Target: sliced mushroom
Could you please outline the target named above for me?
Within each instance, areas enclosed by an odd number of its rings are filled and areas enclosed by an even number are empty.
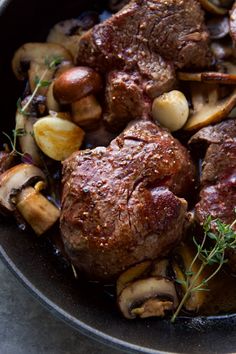
[[[178,305],[178,300],[175,288],[174,283],[166,278],[149,277],[151,278],[138,280],[125,287],[118,298],[118,304],[121,311],[124,316],[128,319],[133,319],[138,316],[142,318],[150,317],[155,316],[164,316],[166,310],[174,310]]]
[[[40,166],[42,162],[39,150],[36,144],[33,134],[33,124],[34,124],[36,120],[35,118],[30,116],[26,116],[21,113],[20,114],[17,110],[16,117],[16,124],[15,128],[18,132],[20,131],[23,133],[18,136],[21,152],[24,154],[29,154],[32,158],[34,164]]]
[[[220,84],[235,85],[236,83],[236,74],[223,73],[219,72],[207,72],[197,73],[179,72],[178,74],[178,78],[183,81],[189,81],[204,82],[210,84],[215,84],[219,83]]]
[[[117,293],[118,296],[124,288],[131,282],[139,278],[145,274],[147,274],[147,271],[151,269],[150,268],[152,263],[151,261],[144,261],[144,262],[137,264],[134,266],[130,268],[121,274],[117,281],[116,287]]]
[[[102,114],[102,110],[101,106],[94,95],[89,95],[71,104],[72,118],[73,122],[83,128],[90,128],[90,129],[97,125],[97,123],[101,118]]]
[[[174,261],[173,265],[173,269],[175,273],[176,279],[181,283],[182,291],[182,295],[184,295],[186,291],[186,284],[181,282],[186,280],[186,276],[185,271],[191,271],[193,275],[190,278],[190,286],[191,286],[194,276],[198,271],[201,265],[201,263],[198,259],[192,266],[192,262],[194,258],[196,253],[191,246],[182,243],[177,252],[178,256],[177,260],[180,256],[181,260],[181,265],[178,264],[178,261]],[[193,311],[197,312],[203,304],[206,299],[206,291],[195,291],[197,292],[192,292],[189,298],[184,306],[188,311]],[[197,280],[193,286],[197,286],[201,284],[206,276],[206,273],[203,272],[197,279]]]
[[[62,46],[58,44],[46,43],[26,43],[17,50],[14,55],[12,62],[12,68],[14,73],[19,80],[23,80],[29,76],[29,80],[31,92],[33,92],[37,84],[37,79],[43,77],[43,81],[49,81],[53,78],[56,68],[50,69],[52,70],[47,70],[50,63],[57,58],[60,58],[60,62],[66,61],[67,62],[72,62],[72,58],[69,52]],[[48,87],[39,87],[38,93],[45,95]]]
[[[25,164],[20,164],[11,168],[2,174],[0,176],[0,206],[4,212],[13,212],[15,208],[12,198],[22,190],[26,186],[30,185],[35,182],[39,180],[46,180],[44,173],[37,167],[33,165]]]
[[[34,125],[34,134],[35,140],[38,146],[44,153],[46,155],[55,160],[59,161],[63,161],[73,153],[79,149],[82,143],[84,138],[84,134],[83,130],[73,123],[69,121],[56,117],[48,116],[38,120]]]
[[[157,277],[161,276],[162,277],[167,277],[168,270],[169,264],[169,259],[161,259],[163,260],[154,261],[152,265],[152,270],[150,274],[151,274],[151,276]]]
[[[218,6],[213,3],[212,1],[208,0],[199,0],[200,2],[200,3],[205,10],[216,15],[224,15],[226,14],[228,10],[223,7]]]
[[[229,21],[228,17],[224,16],[224,17],[219,16],[221,17],[215,17],[211,18],[207,21],[207,25],[210,35],[211,39],[220,39],[224,37],[229,34]]]
[[[75,102],[88,95],[101,91],[102,87],[102,80],[100,75],[94,70],[88,67],[84,67],[76,67],[66,71],[55,80],[54,85],[54,96],[59,103],[64,104],[69,104]]]
[[[218,86],[212,85],[203,85],[199,83],[194,83],[191,87],[193,111],[185,126],[184,125],[184,130],[193,131],[201,128],[210,124],[218,122],[226,118],[229,114],[236,104],[236,89],[227,97],[219,100],[218,91]]]
[[[39,236],[45,233],[48,229],[52,227],[57,220],[59,219],[60,213],[59,209],[40,193],[41,187],[36,184],[35,188],[31,187],[28,187],[22,190],[16,197],[15,201],[17,210],[20,212],[23,217],[32,228],[37,235]]]

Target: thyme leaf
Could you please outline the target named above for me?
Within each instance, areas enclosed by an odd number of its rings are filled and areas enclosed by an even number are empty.
[[[56,56],[51,58],[46,58],[45,63],[47,67],[43,73],[41,77],[36,76],[35,78],[35,82],[36,86],[29,99],[26,104],[22,107],[22,101],[20,97],[17,101],[17,111],[21,114],[25,116],[29,116],[30,114],[28,110],[38,92],[38,90],[42,87],[47,87],[51,84],[51,80],[44,80],[46,76],[50,70],[55,70],[55,69],[63,60],[63,58]],[[15,153],[23,157],[25,155],[16,149],[17,142],[17,138],[25,135],[28,134],[24,129],[16,129],[16,126],[15,129],[11,132],[13,132],[13,138],[10,137],[7,133],[3,132],[3,135],[5,135],[9,141],[12,149],[12,153]],[[34,135],[31,132],[32,136]]]
[[[204,234],[202,242],[200,244],[193,236],[193,241],[197,250],[196,254],[192,261],[190,266],[185,273],[186,279],[185,284],[183,280],[175,280],[178,283],[187,285],[185,294],[182,299],[178,307],[172,317],[171,322],[175,322],[176,318],[190,296],[193,292],[202,291],[210,291],[205,287],[213,277],[219,272],[222,267],[228,260],[226,257],[225,252],[227,249],[236,250],[236,233],[233,228],[236,223],[236,218],[231,225],[223,223],[220,219],[214,219],[210,216],[208,216],[203,225]],[[208,277],[204,279],[198,285],[198,281],[206,266],[214,266],[216,267]],[[193,266],[197,260],[201,260],[201,264],[196,272],[193,272]],[[210,246],[205,245],[208,239],[211,240]]]

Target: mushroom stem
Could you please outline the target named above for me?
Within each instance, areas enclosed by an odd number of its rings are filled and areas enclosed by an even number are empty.
[[[35,232],[39,236],[45,233],[58,219],[60,215],[60,210],[51,203],[41,194],[39,192],[40,189],[31,187],[27,187],[18,194],[16,198],[16,207],[17,209],[32,228]]]

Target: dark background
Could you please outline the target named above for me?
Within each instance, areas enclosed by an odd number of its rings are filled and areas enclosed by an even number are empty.
[[[3,264],[0,259],[0,354],[74,354],[78,353],[85,354],[119,354],[121,352],[102,345],[82,335],[63,322],[53,316],[27,292]]]

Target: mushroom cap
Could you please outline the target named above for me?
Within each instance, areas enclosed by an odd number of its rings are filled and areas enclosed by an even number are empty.
[[[53,43],[26,43],[19,48],[15,53],[12,62],[12,68],[15,75],[19,80],[24,80],[28,74],[28,70],[30,66],[31,62],[37,63],[37,64],[46,66],[46,62],[51,61],[55,58],[59,58],[66,61],[72,61],[71,54],[61,45]]]
[[[184,130],[191,131],[197,130],[210,124],[216,123],[226,118],[229,114],[236,104],[236,89],[231,94],[231,95],[223,99],[219,100],[213,100],[203,105],[200,109],[196,109],[190,117],[184,127]]]
[[[100,75],[94,70],[88,67],[81,66],[75,67],[68,70],[61,75],[55,80],[53,92],[56,99],[59,103],[64,104],[69,104],[73,102],[77,101],[86,96],[90,94],[99,92],[102,88],[102,80]]]
[[[162,277],[152,277],[144,279],[138,280],[125,287],[118,298],[118,304],[121,311],[126,318],[131,319],[136,318],[136,309],[140,308],[146,304],[150,300],[159,299],[161,304],[162,301],[165,305],[167,301],[173,303],[172,309],[178,307],[178,300],[175,287],[173,282],[166,278]],[[154,315],[151,312],[149,306],[148,312],[150,316]],[[154,312],[156,309],[154,307]]]
[[[46,182],[46,177],[44,173],[37,167],[33,165],[27,164],[20,164],[11,168],[2,174],[0,176],[0,208],[6,212],[10,212],[14,211],[15,207],[11,200],[11,198],[19,192],[25,187],[39,180],[42,180]]]

